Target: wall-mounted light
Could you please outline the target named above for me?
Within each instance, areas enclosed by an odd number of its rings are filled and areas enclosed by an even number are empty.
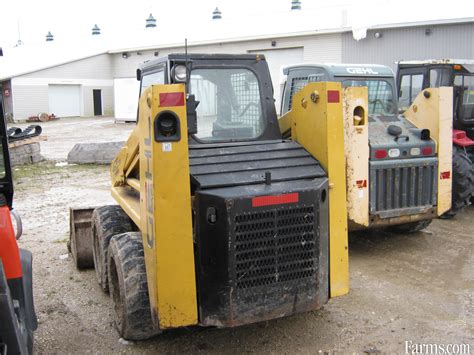
[[[124,52],[123,51],[122,56],[123,59],[127,59],[129,56],[130,55],[126,52]]]
[[[430,36],[432,33],[432,29],[430,28],[426,28],[425,30],[425,34],[426,36]]]
[[[276,41],[274,40],[271,41],[271,46],[274,47],[276,47]]]
[[[380,32],[375,32],[374,35],[375,38],[378,39],[382,37],[382,33]]]

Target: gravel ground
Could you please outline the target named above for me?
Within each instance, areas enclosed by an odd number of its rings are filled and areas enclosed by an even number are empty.
[[[34,255],[34,288],[39,327],[35,337],[35,345],[37,353],[117,353],[314,353],[321,351],[405,353],[405,342],[447,344],[469,344],[473,352],[474,326],[474,246],[472,228],[474,208],[469,208],[452,220],[435,220],[425,231],[411,235],[400,235],[381,232],[359,233],[350,236],[350,274],[351,286],[349,295],[333,299],[321,310],[277,320],[231,329],[211,329],[191,328],[169,331],[149,341],[130,343],[121,342],[114,328],[110,297],[101,291],[96,281],[94,270],[77,272],[71,259],[66,257],[69,232],[69,206],[96,206],[113,202],[109,194],[108,167],[67,165],[56,161],[64,161],[70,148],[77,142],[117,141],[125,140],[133,126],[125,124],[114,125],[112,118],[62,120],[42,125],[49,141],[41,143],[43,154],[50,160],[36,165],[15,168],[16,195],[15,206],[23,217],[24,235],[20,241],[21,247],[30,249]]]

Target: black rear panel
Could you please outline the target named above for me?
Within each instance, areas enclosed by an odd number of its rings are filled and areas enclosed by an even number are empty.
[[[257,144],[244,144],[228,146],[207,147],[203,146],[190,146],[190,172],[194,188],[203,189],[215,188],[227,186],[238,186],[254,184],[260,184],[265,182],[265,173],[270,173],[272,182],[291,181],[305,179],[312,179],[326,176],[325,172],[316,160],[301,146],[294,141],[268,141]]]
[[[218,326],[234,326],[281,317],[318,308],[328,301],[328,228],[327,177],[312,179],[262,185],[241,186],[197,191],[195,198],[195,224],[197,251],[196,266],[199,300],[200,324]],[[281,200],[277,205],[271,202],[274,197]],[[214,222],[210,215],[217,216]]]

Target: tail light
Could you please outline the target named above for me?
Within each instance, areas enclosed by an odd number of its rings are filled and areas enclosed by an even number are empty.
[[[410,155],[412,156],[416,156],[420,155],[420,148],[416,147],[415,148],[411,148],[410,151]]]
[[[376,160],[377,159],[383,159],[387,157],[387,155],[388,155],[386,150],[384,149],[379,149],[381,150],[376,150],[374,155],[375,155]]]
[[[425,155],[432,155],[433,153],[433,148],[431,147],[423,147],[422,150],[422,154]]]

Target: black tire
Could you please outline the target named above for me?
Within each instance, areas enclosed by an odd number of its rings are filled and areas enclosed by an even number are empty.
[[[108,273],[110,292],[110,296],[114,305],[115,323],[120,336],[129,340],[144,340],[159,334],[161,331],[153,326],[148,290],[143,247],[142,237],[140,232],[130,232],[114,236],[110,241],[108,255]]]
[[[432,220],[433,219],[426,219],[428,220],[423,220],[414,222],[406,223],[389,227],[390,231],[397,233],[401,233],[408,234],[415,233],[424,229],[429,225],[431,224]]]
[[[454,216],[457,212],[461,211],[464,207],[469,205],[470,201],[473,196],[474,172],[474,167],[464,148],[455,146],[453,146],[453,156],[452,179],[452,205],[451,210],[447,213],[451,216]]]
[[[92,218],[92,237],[94,266],[98,282],[104,292],[108,292],[107,267],[107,256],[110,239],[115,235],[135,230],[134,229],[134,225],[131,219],[125,213],[121,207],[117,205],[99,207],[94,210]]]

